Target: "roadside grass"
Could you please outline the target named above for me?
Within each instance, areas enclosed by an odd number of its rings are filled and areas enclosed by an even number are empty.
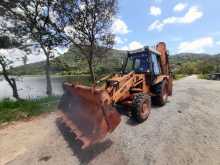
[[[182,74],[174,74],[174,79],[177,80],[181,79],[187,76],[188,75]]]
[[[0,124],[7,122],[10,122],[19,120],[23,119],[27,119],[31,117],[40,115],[41,114],[46,112],[50,112],[55,111],[58,103],[59,97],[58,97],[52,96],[54,97],[48,97],[37,99],[30,100],[14,101],[9,99],[5,99],[1,101],[0,102]]]
[[[198,77],[200,79],[204,79],[208,80],[208,74],[199,74]]]

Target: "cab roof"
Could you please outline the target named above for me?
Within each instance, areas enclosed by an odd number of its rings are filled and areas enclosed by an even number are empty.
[[[161,55],[161,53],[156,50],[156,49],[148,47],[149,46],[147,46],[143,47],[143,48],[130,51],[128,51],[128,54],[131,56],[137,54],[143,53],[144,52],[148,52],[149,51],[154,53],[158,55]]]

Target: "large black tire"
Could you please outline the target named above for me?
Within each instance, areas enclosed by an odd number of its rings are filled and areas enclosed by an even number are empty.
[[[156,96],[153,96],[152,99],[153,104],[158,106],[162,106],[166,104],[168,100],[168,94],[169,96],[168,89],[168,82],[165,80],[160,83],[154,86],[154,91],[155,89]]]
[[[151,97],[149,95],[142,93],[137,93],[139,94],[135,94],[132,102],[132,117],[139,123],[141,123],[145,121],[149,117],[151,110]]]

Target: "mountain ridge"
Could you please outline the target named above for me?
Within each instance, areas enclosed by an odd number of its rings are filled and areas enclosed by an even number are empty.
[[[62,72],[62,74],[83,74],[88,73],[88,68],[83,66],[87,66],[87,62],[86,61],[81,59],[80,56],[83,56],[79,52],[74,49],[70,49],[69,51],[58,57],[57,57],[51,61],[51,70],[52,74],[58,74]],[[97,63],[97,68],[96,72],[98,73],[107,72],[118,72],[121,67],[122,60],[126,55],[126,51],[125,51],[113,49],[100,61],[102,62]],[[191,61],[210,61],[210,63],[214,63],[214,62],[219,60],[220,62],[220,54],[212,55],[213,54],[203,53],[178,53],[180,54],[171,55],[169,56],[171,65],[172,64],[177,65]],[[21,66],[16,67],[13,69],[11,69],[12,74],[25,75],[29,75],[44,74],[44,69],[45,63],[46,62],[42,61],[40,62],[32,63]]]

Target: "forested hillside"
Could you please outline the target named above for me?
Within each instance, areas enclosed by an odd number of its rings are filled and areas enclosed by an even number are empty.
[[[182,54],[178,54],[170,57],[170,62],[171,62],[174,73],[179,74],[184,74],[188,75],[193,74],[207,74],[215,72],[220,72],[220,54],[216,55],[201,54],[183,53]]]
[[[216,72],[220,72],[220,54],[216,55],[203,54],[182,53],[170,56],[170,61],[172,69],[175,74],[182,74],[186,75],[195,74],[206,74]],[[52,60],[52,64],[51,71],[53,74],[66,75],[80,75],[89,73],[88,66],[86,61],[80,58],[81,54],[73,48],[66,53]],[[123,59],[126,55],[126,51],[114,50],[110,50],[108,54],[101,58],[101,60],[95,60],[96,69],[95,71],[97,75],[108,73],[116,72],[120,71]],[[24,66],[17,67],[11,70],[12,73],[18,75],[23,75],[44,74],[44,62],[38,62],[40,63],[28,64]]]

